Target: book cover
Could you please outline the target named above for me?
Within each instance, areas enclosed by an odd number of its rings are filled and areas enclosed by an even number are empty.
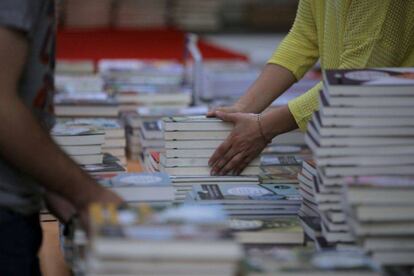
[[[286,184],[268,184],[250,185],[228,184],[224,185],[214,184],[201,184],[193,186],[193,191],[196,195],[196,198],[200,200],[225,201],[239,200],[254,201],[273,201],[284,200],[299,201],[301,198],[298,191],[295,186]]]
[[[171,182],[169,176],[163,173],[123,173],[115,177],[111,180],[113,187],[131,187],[135,186],[139,187],[144,186],[171,186]]]
[[[242,243],[269,244],[302,244],[304,241],[304,232],[299,219],[296,217],[279,217],[281,218],[248,220],[236,219],[230,220],[230,227],[234,232],[237,240]]]
[[[414,68],[406,67],[404,68],[378,68],[356,69],[335,69],[325,70],[324,75],[326,81],[328,85],[348,86],[352,86],[356,85],[361,86],[414,86]]]
[[[93,126],[86,126],[88,125],[83,126],[60,124],[56,124],[51,131],[51,135],[54,136],[73,136],[94,135],[101,135],[105,134],[104,130],[100,128]]]

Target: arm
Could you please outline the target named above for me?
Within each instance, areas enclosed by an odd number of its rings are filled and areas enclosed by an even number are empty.
[[[297,14],[292,28],[269,60],[259,77],[240,99],[232,107],[218,108],[208,113],[207,116],[215,116],[214,111],[233,112],[258,113],[262,112],[266,108],[277,98],[287,90],[293,83],[302,78],[305,73],[313,66],[318,59],[319,55],[317,32],[316,25],[314,19],[316,12],[311,0],[301,0],[299,3]]]
[[[0,58],[2,62],[0,68],[0,122],[0,156],[23,172],[33,177],[47,190],[60,196],[69,202],[80,212],[86,212],[90,202],[97,201],[119,203],[123,201],[116,195],[103,188],[93,180],[74,163],[70,158],[66,156],[52,140],[47,132],[43,130],[30,111],[18,97],[18,84],[26,59],[28,48],[28,43],[24,34],[15,30],[0,27]]]
[[[218,117],[226,121],[233,122],[234,128],[228,138],[222,143],[209,160],[209,164],[212,168],[211,174],[225,174],[232,172],[238,174],[260,153],[271,139],[277,135],[294,129],[302,125],[301,117],[302,111],[300,106],[295,109],[291,109],[292,105],[282,107],[265,113],[261,121],[262,131],[265,137],[261,135],[258,122],[254,115],[236,113],[230,116],[222,113],[225,112],[261,112],[275,99],[280,95],[295,81],[301,78],[317,60],[319,56],[317,30],[314,18],[316,12],[311,0],[300,0],[298,9],[294,24],[286,37],[275,52],[259,78],[243,97],[233,107],[219,109],[212,111],[207,115]]]
[[[240,99],[231,107],[218,108],[208,113],[207,116],[215,116],[215,111],[232,112],[259,113],[266,109],[270,104],[293,84],[296,80],[293,74],[285,68],[276,64],[267,64],[257,79]]]

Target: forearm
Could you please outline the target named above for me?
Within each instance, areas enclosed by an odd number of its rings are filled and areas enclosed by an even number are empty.
[[[271,103],[291,86],[296,80],[293,74],[288,69],[276,64],[267,64],[264,68],[259,77],[247,91],[246,94],[239,99],[236,104],[238,106],[245,112],[250,113],[259,113],[266,109]]]
[[[291,131],[298,128],[298,126],[296,122],[287,105],[272,109],[264,113],[261,119],[261,125],[263,129],[263,133],[265,137],[269,141],[278,135]]]
[[[43,130],[32,114],[17,96],[17,93],[2,93],[0,99],[0,119],[2,123],[0,125],[0,155],[4,159],[24,173],[28,174],[38,181],[45,189],[58,194],[75,205],[78,208],[83,208],[89,201],[92,198],[101,192],[102,188],[85,173],[68,157],[64,154],[52,140],[47,132]]]

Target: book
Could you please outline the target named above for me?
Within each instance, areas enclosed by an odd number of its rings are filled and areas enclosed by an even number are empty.
[[[112,206],[103,207],[99,205],[92,205],[90,214],[92,231],[90,245],[87,249],[88,258],[86,267],[88,273],[113,274],[120,275],[124,273],[138,275],[150,274],[155,275],[233,275],[237,271],[237,266],[243,255],[241,247],[230,238],[225,214],[220,208],[208,206],[191,206],[185,205],[167,208],[150,208],[144,205],[139,205],[133,208],[116,208]],[[206,264],[213,267],[211,273],[207,273],[208,268]]]
[[[207,114],[208,110],[207,106],[199,106],[179,108],[158,107],[156,106],[144,106],[136,108],[136,111],[139,117],[143,119],[158,119],[163,117],[174,116],[189,116],[200,115]]]
[[[257,176],[170,176],[170,178],[173,183],[178,182],[194,183],[201,182],[218,182],[222,183],[229,182],[254,182],[258,184],[259,184],[259,177]]]
[[[223,122],[222,120],[215,118],[208,118],[204,116],[189,116],[185,117],[169,117],[163,118],[164,131],[231,131],[234,126],[230,123]]]
[[[414,146],[410,145],[400,145],[378,146],[372,146],[368,147],[360,146],[349,147],[345,146],[331,147],[321,147],[318,141],[308,133],[306,132],[305,139],[309,147],[313,152],[316,156],[320,157],[339,156],[365,156],[369,155],[373,156],[390,155],[409,155],[414,154]]]
[[[140,127],[139,129],[140,133],[144,139],[163,139],[163,134],[161,121],[157,120],[153,121],[140,121]]]
[[[89,155],[69,155],[71,159],[73,159],[77,164],[82,165],[86,165],[101,164],[103,161],[103,155],[101,154],[91,154]]]
[[[297,247],[291,248],[290,247],[279,247],[263,248],[255,247],[250,249],[248,254],[249,266],[251,266],[251,275],[255,276],[264,275],[266,276],[275,275],[289,276],[287,275],[303,276],[308,275],[312,276],[321,275],[336,275],[340,276],[351,275],[366,275],[377,276],[381,274],[376,271],[375,265],[369,257],[360,250],[354,249],[335,250],[331,248],[316,251],[313,247]]]
[[[105,132],[101,129],[94,127],[90,127],[82,126],[84,127],[73,126],[69,126],[58,124],[51,130],[51,136],[55,142],[59,145],[64,146],[92,145],[103,145],[105,137]]]
[[[414,164],[414,156],[410,155],[395,155],[397,156],[389,155],[383,156],[376,156],[373,159],[372,156],[349,156],[327,157],[322,157],[317,159],[318,166],[354,166],[352,167],[359,166],[385,166],[387,165],[392,166]]]
[[[347,127],[327,127],[322,125],[320,119],[320,112],[316,112],[312,115],[312,119],[309,125],[313,125],[314,129],[323,137],[330,136],[350,136],[373,137],[383,136],[388,137],[399,137],[414,136],[414,129],[409,127],[395,127],[391,126],[375,127],[355,127],[351,128]]]
[[[214,153],[216,149],[165,149],[164,155],[168,158],[210,158]]]
[[[339,96],[373,97],[377,98],[379,96],[390,96],[389,91],[393,90],[393,95],[398,96],[412,96],[412,90],[414,83],[412,76],[414,72],[414,68],[406,67],[400,68],[377,68],[355,69],[335,69],[325,70],[323,73],[323,78],[330,95]]]
[[[357,96],[335,97],[328,94],[326,89],[321,92],[325,94],[324,95],[328,104],[332,106],[345,106],[368,107],[408,107],[413,106],[414,102],[414,97],[410,96],[391,96],[393,97],[387,96],[365,97]]]
[[[254,220],[246,220],[234,219],[230,220],[230,226],[233,231],[237,241],[243,244],[304,244],[304,233],[299,220],[297,217],[281,217],[281,218]]]
[[[105,131],[105,139],[125,138],[125,130],[121,123],[120,123],[118,119],[102,118],[77,118],[75,119],[61,119],[58,121],[66,125],[79,126],[94,126],[101,129]]]
[[[345,194],[346,200],[351,206],[357,204],[387,204],[408,205],[412,205],[412,196],[414,196],[414,191],[413,178],[408,176],[407,177],[377,176],[363,176],[359,177],[349,177],[345,179],[346,185]]]
[[[174,190],[168,175],[161,173],[122,173],[110,179],[109,188],[124,198],[127,202],[164,201],[172,201],[174,198]]]
[[[160,164],[164,167],[199,167],[203,166],[207,167],[208,165],[209,158],[167,158],[164,153],[160,153]],[[260,158],[256,158],[249,163],[249,166],[260,166]]]
[[[66,95],[59,94],[54,98],[55,106],[55,112],[56,116],[61,117],[117,117],[119,110],[118,104],[115,99],[109,98],[106,94],[102,94],[102,96],[94,93],[90,95],[72,95],[74,94]]]
[[[103,160],[103,164],[98,164],[84,165],[80,167],[87,172],[89,174],[99,179],[99,178],[106,177],[112,177],[117,175],[117,174],[125,172],[126,170],[121,164],[120,166],[120,162],[115,160],[114,161],[110,160],[108,160],[107,155],[108,154],[104,154]]]
[[[352,214],[358,221],[365,222],[371,222],[380,221],[384,222],[387,221],[391,222],[398,221],[414,221],[414,205],[410,206],[386,205],[373,205],[369,206],[363,205],[354,205],[351,210]]]
[[[228,131],[168,131],[164,132],[164,138],[166,141],[173,140],[185,141],[186,140],[223,140],[227,138],[227,136],[231,133]]]
[[[247,205],[256,204],[267,205],[282,204],[293,205],[300,204],[300,200],[301,198],[295,186],[287,184],[270,184],[248,185],[237,185],[239,184],[231,185],[209,184],[197,184],[193,186],[193,192],[196,201],[200,204],[239,204],[243,205],[247,208],[251,208]]]
[[[324,93],[320,93],[319,96],[320,107],[319,111],[322,116],[330,116],[337,117],[341,116],[358,117],[371,117],[378,116],[397,117],[404,116],[402,117],[410,116],[414,115],[414,111],[409,107],[375,107],[377,106],[371,107],[347,106],[332,106],[327,102],[326,97]]]
[[[102,146],[100,145],[79,145],[75,146],[61,146],[61,148],[66,154],[71,155],[94,155],[101,154],[102,150]]]
[[[175,140],[171,141],[167,140],[165,142],[165,148],[168,149],[215,149],[219,147],[223,142],[223,140]]]
[[[189,175],[187,176],[196,175],[194,176],[204,175],[208,176],[211,172],[211,168],[207,166],[199,166],[177,167],[164,167],[162,164],[160,167],[160,171],[163,172],[173,175]],[[262,171],[260,167],[258,166],[247,166],[241,173],[241,175],[259,175]]]

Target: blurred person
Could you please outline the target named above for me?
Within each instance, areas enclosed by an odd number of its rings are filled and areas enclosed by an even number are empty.
[[[85,224],[89,203],[96,202],[121,204],[122,199],[115,194],[103,188],[86,174],[67,156],[59,148],[49,136],[49,131],[53,124],[53,76],[55,43],[54,0],[0,0],[0,275],[41,275],[37,256],[42,238],[42,232],[39,220],[39,212],[44,199],[52,212],[62,221],[66,221],[77,212]]]
[[[373,0],[300,0],[294,24],[289,32],[272,56],[258,78],[242,97],[233,106],[213,109],[206,116],[215,116],[223,120],[234,124],[234,129],[224,142],[219,146],[209,160],[212,175],[240,174],[250,161],[257,157],[270,141],[278,135],[299,128],[304,132],[313,112],[318,109],[318,94],[322,87],[321,82],[301,96],[291,101],[287,105],[262,113],[271,103],[295,82],[301,79],[304,75],[319,59],[322,69],[335,69],[381,67],[407,67],[414,66],[414,1],[396,0],[377,1]]]

